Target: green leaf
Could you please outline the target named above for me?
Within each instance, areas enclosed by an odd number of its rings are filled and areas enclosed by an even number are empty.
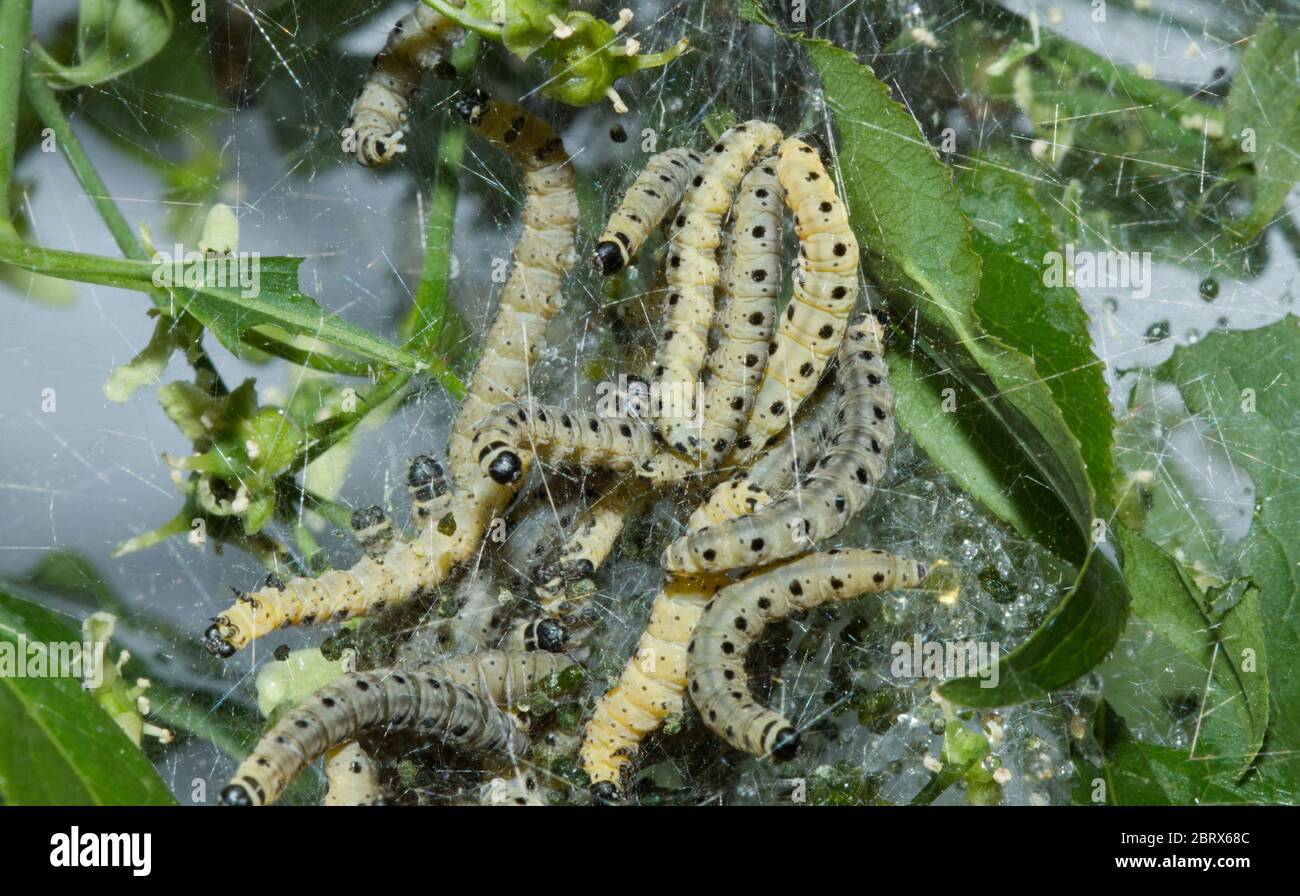
[[[325,310],[298,289],[298,268],[303,259],[292,257],[263,257],[256,260],[256,289],[202,284],[191,287],[183,283],[174,290],[177,301],[234,353],[246,353],[242,337],[255,327],[271,326],[291,335],[303,335],[325,342],[375,363],[407,371],[421,371],[431,365]],[[150,261],[121,260],[82,253],[33,247],[0,239],[0,262],[66,279],[113,286],[153,293],[158,289],[153,279],[160,266]],[[461,384],[435,362],[435,374],[452,388]],[[159,277],[164,284],[171,278],[170,272]],[[253,268],[249,269],[245,280],[251,284]]]
[[[1291,316],[1258,330],[1213,333],[1194,345],[1177,348],[1171,358],[1155,372],[1159,377],[1177,386],[1189,411],[1204,422],[1204,438],[1250,476],[1255,490],[1255,511],[1249,531],[1235,548],[1236,575],[1247,577],[1258,592],[1269,666],[1275,673],[1270,680],[1271,707],[1264,766],[1280,766],[1288,780],[1300,782],[1300,677],[1293,673],[1300,665],[1300,489],[1295,485],[1300,458],[1300,318]]]
[[[1130,586],[1133,611],[1181,652],[1200,664],[1208,678],[1202,701],[1204,729],[1200,732],[1202,741],[1224,758],[1236,761],[1235,776],[1244,776],[1262,747],[1269,721],[1269,693],[1264,630],[1260,615],[1258,593],[1251,588],[1221,614],[1215,611],[1177,561],[1142,535],[1121,526],[1116,528],[1124,551],[1124,575]]]
[[[1142,805],[1208,805],[1272,803],[1293,804],[1296,798],[1296,790],[1271,779],[1253,778],[1241,787],[1232,785],[1238,766],[1237,760],[1192,760],[1180,751],[1135,740],[1122,718],[1103,702],[1095,726],[1095,733],[1104,753],[1100,766],[1076,756],[1079,772],[1074,791],[1075,804]]]
[[[986,689],[976,677],[949,682],[941,690],[946,697],[970,705],[993,706],[1040,697],[1088,672],[1110,652],[1125,625],[1128,596],[1112,549],[1093,550],[1089,537],[1097,503],[1077,433],[1072,432],[1046,380],[1029,357],[985,330],[974,307],[981,288],[980,259],[973,250],[971,230],[950,172],[939,160],[908,111],[890,97],[889,89],[851,54],[824,41],[787,34],[805,47],[822,80],[838,132],[839,166],[851,224],[898,316],[912,322],[914,343],[937,369],[956,379],[968,397],[956,412],[976,416],[959,426],[936,426],[935,392],[912,387],[898,407],[899,420],[939,465],[982,483],[984,497],[992,495],[992,465],[972,462],[982,446],[963,443],[959,436],[994,428],[1008,449],[997,460],[1002,469],[1021,469],[1015,480],[1031,499],[993,500],[990,509],[1007,512],[1007,521],[1079,566],[1079,577],[1044,624],[1020,647],[1000,660],[999,685]],[[1082,319],[1061,313],[1054,296],[1051,314],[1033,326],[1049,343],[1059,370],[1078,359],[1087,336],[1074,331]],[[993,221],[984,247],[993,253],[991,293],[1024,273],[1000,242],[1008,223]],[[1072,402],[1072,414],[1088,424],[1083,436],[1097,438],[1096,393]],[[751,0],[742,6],[742,14],[770,25],[771,21]],[[891,368],[902,368],[909,360],[896,341],[890,356]],[[1002,204],[983,203],[993,215],[1008,211]],[[1109,464],[1098,460],[1097,477],[1108,475]],[[1109,429],[1103,430],[1103,448],[1109,452]],[[1102,449],[1092,445],[1089,454],[1097,458]],[[1040,233],[1034,238],[1044,244],[1050,237]]]
[[[7,674],[0,677],[0,718],[4,719],[5,733],[0,739],[0,798],[12,805],[173,805],[176,800],[148,760],[74,677],[18,677]],[[18,652],[21,644],[82,641],[76,624],[8,589],[0,592],[0,650]]]
[[[1280,216],[1285,200],[1300,177],[1300,156],[1295,148],[1300,145],[1300,83],[1297,79],[1296,64],[1300,54],[1300,28],[1282,29],[1274,12],[1262,19],[1244,53],[1227,99],[1227,122],[1229,131],[1239,142],[1244,140],[1247,127],[1253,131],[1255,143],[1253,158],[1255,173],[1255,197],[1249,213],[1232,225],[1232,232],[1241,240],[1250,240]]]
[[[51,75],[51,86],[62,89],[101,84],[114,79],[145,64],[162,50],[171,34],[175,20],[171,6],[166,0],[81,0],[77,38],[77,64],[60,64],[40,48],[37,53],[42,65]]]

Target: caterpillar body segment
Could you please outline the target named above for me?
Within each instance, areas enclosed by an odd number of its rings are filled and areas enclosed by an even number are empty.
[[[811,609],[825,603],[848,601],[860,595],[920,586],[926,572],[922,564],[879,551],[849,550],[810,555],[753,575],[723,590],[709,603],[697,625],[689,649],[690,695],[706,724],[732,746],[756,755],[789,760],[799,751],[799,732],[785,717],[758,704],[750,693],[745,667],[747,652],[769,623],[784,618],[794,611]]]
[[[693,512],[687,523],[687,532],[696,532],[738,517],[753,513],[771,502],[771,496],[756,483],[739,478],[720,483],[711,493],[706,501]]]
[[[686,456],[699,441],[692,431],[696,413],[694,393],[708,349],[708,336],[714,313],[714,291],[721,275],[716,252],[720,246],[723,219],[731,208],[733,194],[752,157],[778,142],[782,136],[776,126],[760,121],[750,121],[729,129],[712,149],[703,153],[704,160],[680,206],[669,241],[667,276],[669,290],[667,319],[656,350],[653,378],[662,384],[671,384],[690,397],[680,416],[664,416],[658,419],[658,431],[670,448]]]
[[[711,469],[728,453],[751,413],[756,388],[766,366],[782,279],[782,216],[785,191],[777,175],[775,159],[763,159],[744,176],[733,212],[731,250],[725,283],[726,301],[718,322],[718,342],[705,364],[709,377],[703,395],[703,411],[695,458],[701,466]]]
[[[801,403],[812,392],[841,341],[858,294],[859,250],[833,182],[813,147],[795,137],[782,142],[778,155],[778,174],[786,194],[786,205],[793,213],[800,251],[794,276],[792,296],[781,319],[746,427],[727,461],[741,467],[760,452],[767,442],[786,428]]]
[[[682,577],[669,580],[655,598],[649,622],[632,657],[627,661],[617,684],[600,699],[585,730],[579,754],[582,766],[593,782],[593,793],[598,800],[615,800],[622,793],[624,772],[634,759],[642,741],[662,724],[666,716],[682,710],[686,684],[688,642],[707,602],[731,581],[724,576]]]
[[[353,511],[350,522],[356,537],[367,557],[377,560],[387,553],[395,537],[395,531],[385,512],[379,506],[371,506]]]
[[[522,233],[514,249],[511,268],[499,301],[496,317],[485,338],[482,355],[449,438],[449,457],[454,488],[491,517],[508,501],[512,491],[481,476],[471,442],[479,422],[499,404],[520,399],[525,393],[530,368],[544,344],[547,326],[562,305],[561,282],[574,263],[578,211],[574,169],[561,141],[550,126],[518,105],[491,98],[480,91],[470,91],[460,98],[456,108],[469,125],[500,149],[511,155],[522,168],[525,193]]]
[[[417,3],[412,11],[401,18],[391,31],[383,49],[375,56],[366,79],[353,103],[343,133],[345,150],[353,151],[361,164],[368,167],[384,165],[406,149],[402,141],[410,105],[420,86],[423,72],[443,61],[444,50],[460,32],[459,26],[423,3]]]
[[[349,673],[317,692],[289,713],[263,737],[251,755],[238,768],[230,784],[222,790],[220,800],[223,805],[264,805],[275,801],[295,776],[305,767],[333,747],[353,739],[360,732],[383,725],[390,729],[411,728],[469,754],[519,756],[526,752],[530,743],[523,729],[513,716],[470,690],[438,676],[436,671],[381,670]]]
[[[629,264],[650,234],[680,203],[702,163],[700,154],[689,149],[674,148],[651,157],[644,170],[635,180],[622,201],[610,218],[596,245],[593,259],[598,271],[608,276],[621,270]]]
[[[571,464],[591,469],[630,471],[653,451],[653,433],[637,418],[608,418],[594,414],[569,411],[558,407],[521,402],[500,405],[486,416],[471,439],[471,447],[482,475],[505,487],[518,482],[530,467],[534,455],[539,455],[555,464]]]
[[[810,471],[832,437],[837,403],[831,389],[822,389],[800,407],[802,412],[749,468],[736,471],[735,478],[743,478],[758,485],[769,494],[774,496],[782,494]]]
[[[671,544],[664,554],[664,568],[679,574],[755,567],[805,552],[838,533],[853,515],[866,505],[883,475],[895,435],[892,393],[888,385],[880,325],[872,314],[850,328],[839,350],[836,412],[831,438],[817,460],[806,482],[756,513],[697,530]]]
[[[349,741],[326,752],[324,766],[328,787],[322,803],[326,806],[365,806],[375,804],[382,796],[374,763],[361,747],[354,741]]]

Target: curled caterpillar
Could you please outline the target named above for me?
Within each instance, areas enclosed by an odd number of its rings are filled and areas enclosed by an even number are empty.
[[[471,755],[494,755],[512,759],[527,752],[530,742],[518,721],[501,707],[513,707],[539,682],[573,664],[567,658],[551,653],[508,654],[500,651],[485,651],[444,662],[430,663],[413,670],[393,669],[348,673],[305,700],[265,734],[220,795],[222,805],[264,805],[275,801],[300,770],[330,749],[353,739],[359,732],[382,725],[390,729],[413,728]]]
[[[757,704],[749,691],[744,665],[748,650],[768,624],[798,610],[808,610],[828,602],[848,601],[864,593],[918,587],[927,575],[923,564],[877,551],[847,550],[811,555],[753,575],[723,590],[705,607],[688,648],[690,693],[706,724],[732,746],[757,755],[786,760],[797,754],[800,741],[797,729],[784,717]]]
[[[415,516],[424,526],[412,541],[396,541],[382,557],[366,557],[350,569],[330,571],[318,578],[300,578],[239,596],[204,633],[204,645],[214,654],[227,657],[260,636],[283,626],[321,624],[372,612],[403,601],[444,581],[450,570],[472,557],[488,524],[509,499],[514,489],[481,475],[470,445],[475,426],[498,402],[518,398],[525,388],[527,368],[544,342],[546,325],[559,307],[561,279],[574,262],[577,209],[573,170],[561,141],[549,126],[517,105],[494,100],[477,90],[463,95],[457,110],[474,129],[516,159],[523,170],[527,196],[523,208],[524,229],[514,251],[514,262],[466,398],[455,421],[448,446],[455,494],[442,492],[435,469],[419,460],[411,473]]]
[[[776,309],[782,282],[782,215],[785,192],[778,177],[775,160],[762,160],[742,180],[732,215],[725,287],[726,302],[718,323],[718,343],[705,362],[709,377],[703,396],[703,408],[698,435],[689,440],[695,450],[689,460],[668,453],[647,463],[641,473],[660,482],[682,479],[700,466],[710,470],[730,449],[750,414],[756,387],[766,365]]]
[[[342,132],[345,152],[354,152],[358,161],[368,167],[384,165],[406,149],[402,141],[410,104],[418,90],[424,70],[444,63],[443,51],[459,31],[459,26],[423,3],[417,3],[412,11],[401,18],[391,31],[384,47],[374,58],[365,81],[351,107],[346,125]]]
[[[721,274],[717,257],[723,218],[731,208],[732,195],[751,158],[781,140],[780,131],[772,124],[755,120],[730,128],[704,156],[704,160],[678,210],[668,249],[668,315],[655,354],[653,377],[662,384],[674,385],[689,397],[679,416],[661,416],[657,428],[666,443],[681,455],[691,454],[688,445],[698,445],[698,437],[691,435],[696,414],[693,391],[708,351],[708,337],[714,311],[714,290]]]
[[[561,281],[574,262],[578,210],[574,170],[563,145],[550,126],[517,105],[493,99],[480,91],[469,91],[456,103],[459,114],[486,138],[516,159],[522,170],[526,197],[523,209],[523,229],[512,258],[512,266],[500,298],[496,318],[485,339],[481,357],[449,439],[449,454],[453,484],[457,490],[494,512],[510,497],[498,479],[479,476],[478,458],[472,444],[479,423],[496,405],[521,398],[526,388],[528,369],[544,344],[547,325],[561,305]]]
[[[508,485],[518,482],[531,464],[532,455],[537,454],[555,463],[568,463],[588,468],[628,471],[650,454],[653,448],[653,434],[640,420],[633,418],[606,418],[593,414],[570,411],[557,407],[515,402],[501,405],[485,417],[471,440],[482,473],[499,484]]]
[[[605,275],[616,273],[628,264],[651,233],[681,201],[692,180],[698,173],[702,160],[699,154],[689,149],[674,148],[653,156],[642,173],[638,176],[609,220],[595,248],[594,261],[599,271]]]
[[[836,419],[831,439],[802,488],[794,489],[759,512],[703,528],[676,541],[664,552],[664,568],[679,574],[755,567],[811,550],[818,542],[834,536],[869,500],[884,471],[895,436],[892,394],[888,385],[879,324],[870,313],[850,329],[839,350]]]
[[[382,797],[374,763],[361,747],[353,740],[328,751],[325,756],[324,766],[328,787],[322,804],[328,806],[359,806],[372,805]]]
[[[591,779],[593,795],[598,802],[613,802],[622,794],[624,771],[633,760],[643,740],[660,726],[668,715],[682,711],[687,680],[687,645],[707,602],[731,581],[726,576],[682,577],[668,581],[653,602],[650,620],[632,657],[627,661],[617,684],[601,697],[586,728],[579,754],[582,766]]]
[[[792,211],[800,248],[791,297],[778,328],[746,428],[727,460],[739,468],[759,453],[767,442],[789,425],[789,420],[816,385],[840,343],[858,292],[859,251],[843,206],[815,149],[795,137],[782,142],[778,157],[778,176],[785,189],[787,207]]]

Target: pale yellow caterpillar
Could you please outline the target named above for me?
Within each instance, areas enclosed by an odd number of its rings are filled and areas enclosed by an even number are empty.
[[[517,483],[529,467],[533,456],[538,455],[556,464],[570,464],[587,468],[630,471],[653,451],[653,433],[637,418],[608,418],[593,414],[570,411],[557,407],[513,401],[499,406],[484,418],[470,442],[483,475],[502,485]]]
[[[378,783],[376,769],[371,759],[355,741],[349,741],[325,753],[324,768],[328,786],[323,802],[324,806],[368,806],[378,801],[382,794]]]
[[[851,327],[839,349],[836,417],[831,440],[821,454],[806,482],[759,512],[705,527],[676,540],[665,552],[663,562],[669,572],[694,574],[755,567],[812,550],[818,543],[834,536],[869,500],[884,471],[895,436],[892,393],[888,385],[880,325],[872,314]]]
[[[858,291],[859,252],[842,203],[815,149],[799,139],[789,138],[780,145],[777,173],[786,192],[787,207],[792,211],[799,244],[799,257],[793,280],[793,295],[783,314],[745,430],[726,462],[741,468],[759,452],[769,440],[788,427],[790,418],[817,384],[826,365],[839,346]]]
[[[530,744],[522,725],[506,710],[518,704],[539,682],[573,664],[567,658],[551,653],[510,654],[499,651],[485,651],[443,662],[431,663],[412,669],[392,669],[348,673],[314,694],[282,718],[262,739],[219,796],[222,805],[264,805],[275,801],[300,770],[333,747],[354,739],[358,733],[381,725],[388,729],[411,728],[471,755],[497,755],[511,760],[526,753]]]
[[[549,126],[519,106],[488,97],[480,91],[470,91],[457,104],[458,111],[473,128],[514,157],[522,168],[526,196],[523,209],[523,230],[514,251],[511,269],[499,301],[497,316],[484,341],[482,356],[450,435],[449,454],[453,484],[459,494],[481,506],[488,516],[494,514],[512,494],[496,479],[481,477],[472,441],[479,423],[496,405],[521,398],[526,390],[528,371],[543,346],[548,323],[561,306],[561,281],[573,264],[578,211],[574,170],[562,143]]]
[[[706,724],[732,746],[754,754],[785,760],[793,758],[801,744],[797,728],[783,716],[759,705],[750,693],[744,664],[749,649],[768,624],[798,610],[809,610],[825,603],[848,601],[860,595],[920,586],[927,572],[922,564],[878,551],[846,550],[811,555],[755,574],[721,591],[704,610],[688,647],[690,695]]]
[[[709,377],[703,396],[703,412],[698,430],[688,423],[676,423],[678,435],[686,428],[693,437],[687,440],[693,448],[688,459],[668,453],[649,461],[640,473],[659,482],[681,480],[700,468],[711,469],[729,451],[751,412],[755,389],[766,367],[776,308],[782,285],[782,215],[785,193],[777,173],[775,160],[763,160],[744,176],[733,210],[724,291],[726,301],[718,322],[718,342],[705,364]],[[675,434],[669,443],[685,443]]]
[[[681,201],[692,180],[698,172],[702,161],[700,154],[688,149],[674,148],[653,156],[628,190],[624,198],[610,218],[595,248],[594,261],[599,271],[606,275],[616,273],[628,264],[651,233]]]
[[[524,228],[514,252],[514,262],[466,399],[455,422],[448,447],[456,493],[437,495],[436,477],[425,468],[416,479],[428,479],[432,502],[422,502],[423,484],[416,486],[414,514],[428,521],[410,542],[396,541],[382,557],[366,557],[350,569],[330,571],[317,578],[300,578],[241,595],[204,633],[205,646],[216,655],[228,656],[257,638],[283,626],[319,624],[366,614],[406,600],[442,582],[453,568],[472,557],[490,520],[504,508],[515,488],[481,475],[470,445],[475,426],[494,405],[523,394],[529,365],[544,342],[546,324],[559,308],[561,276],[573,265],[577,215],[574,173],[563,146],[550,127],[517,105],[491,99],[478,90],[463,95],[456,108],[469,125],[517,160],[523,170],[527,196],[523,208]]]
[[[582,766],[592,782],[593,797],[600,802],[615,802],[622,794],[624,773],[635,757],[642,741],[660,726],[669,715],[682,712],[687,681],[687,650],[689,641],[706,603],[732,580],[724,576],[671,578],[657,595],[652,606],[650,620],[632,657],[627,661],[617,684],[600,699],[586,728],[579,754]]]
[[[425,4],[418,2],[413,10],[399,20],[390,33],[384,48],[374,57],[367,77],[351,107],[347,123],[342,132],[344,152],[354,152],[360,164],[370,167],[384,165],[406,149],[403,140],[410,104],[419,89],[423,71],[436,66],[450,66],[443,58],[445,48],[460,31],[458,26]]]
[[[782,133],[772,124],[755,120],[730,128],[704,157],[703,163],[681,203],[670,238],[667,261],[668,301],[667,317],[656,351],[652,379],[676,389],[684,398],[681,415],[659,417],[657,429],[668,445],[680,454],[689,455],[699,438],[691,433],[695,415],[695,387],[708,351],[708,337],[714,311],[714,293],[720,274],[717,252],[721,239],[723,219],[731,208],[732,196],[751,158],[779,141]]]

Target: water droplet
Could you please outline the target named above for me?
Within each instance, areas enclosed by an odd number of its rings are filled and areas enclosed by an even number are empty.
[[[1214,277],[1207,277],[1199,283],[1199,290],[1201,298],[1207,302],[1211,302],[1218,296],[1220,288],[1219,282]]]
[[[1147,329],[1144,337],[1146,342],[1151,343],[1156,343],[1168,338],[1170,331],[1170,325],[1167,320],[1154,323]]]

